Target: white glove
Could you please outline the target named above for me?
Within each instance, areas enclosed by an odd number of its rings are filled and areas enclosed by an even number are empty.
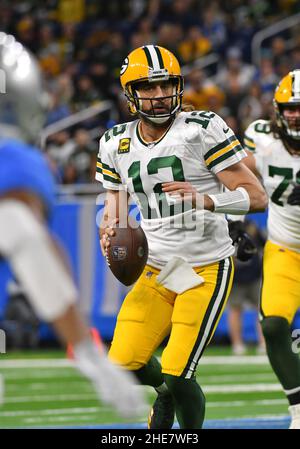
[[[141,387],[137,385],[137,381],[131,372],[123,370],[110,362],[106,356],[102,356],[100,360],[101,368],[101,374],[93,382],[95,388],[99,393],[100,398],[105,402],[112,405],[123,417],[138,417],[146,414],[148,408]]]
[[[75,365],[83,375],[85,375],[92,383],[101,402],[103,402],[114,407],[122,416],[127,418],[140,416],[146,413],[147,407],[142,390],[137,384],[137,381],[132,373],[123,370],[109,361],[104,347],[101,353],[91,340],[87,340],[74,347]]]

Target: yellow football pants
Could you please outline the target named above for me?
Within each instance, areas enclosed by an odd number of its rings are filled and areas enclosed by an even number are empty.
[[[267,240],[264,251],[263,262],[263,283],[262,288],[260,309],[262,318],[269,316],[277,316],[285,318],[291,323],[297,310],[300,306],[300,254],[273,243]]]
[[[190,378],[195,371],[203,351],[211,339],[226,303],[231,289],[234,269],[231,257],[204,267],[195,268],[196,272],[204,278],[204,283],[181,294],[177,294],[156,283],[156,278],[160,271],[150,266],[146,266],[140,278],[126,297],[120,310],[109,355],[112,360],[130,370],[137,370],[147,363],[153,353],[169,334],[169,340],[163,352],[161,361],[163,373]]]

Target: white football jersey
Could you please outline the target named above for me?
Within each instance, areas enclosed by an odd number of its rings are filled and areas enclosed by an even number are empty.
[[[161,269],[173,256],[181,256],[193,266],[203,266],[223,259],[235,253],[228,232],[227,222],[224,215],[202,210],[194,210],[188,203],[176,202],[161,191],[162,182],[179,181],[188,181],[201,193],[217,194],[223,192],[223,186],[215,176],[218,172],[240,161],[246,154],[233,132],[217,114],[205,111],[195,111],[179,113],[163,137],[154,143],[145,143],[140,134],[138,120],[115,126],[101,137],[97,166],[96,179],[100,181],[106,189],[126,189],[141,210],[141,225],[147,237],[149,249],[148,264]]]
[[[246,148],[252,151],[256,161],[256,167],[262,178],[269,197],[268,236],[271,241],[294,251],[300,252],[300,206],[292,206],[287,203],[287,198],[291,192],[296,182],[300,183],[300,157],[296,155],[291,155],[285,148],[282,142],[279,138],[275,138],[270,128],[270,122],[263,120],[257,120],[248,127],[245,133],[244,143]]]

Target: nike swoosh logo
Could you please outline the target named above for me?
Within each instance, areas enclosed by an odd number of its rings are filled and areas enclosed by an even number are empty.
[[[227,133],[229,131],[229,127],[226,129],[223,128],[224,133]]]

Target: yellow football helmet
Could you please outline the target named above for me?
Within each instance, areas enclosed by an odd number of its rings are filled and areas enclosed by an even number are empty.
[[[162,47],[155,45],[147,45],[138,48],[131,52],[125,59],[122,65],[120,73],[120,79],[123,90],[128,101],[129,110],[133,114],[138,114],[153,123],[159,125],[165,123],[179,111],[182,103],[183,89],[183,79],[178,61],[174,55],[168,50]],[[170,80],[173,85],[173,90],[172,95],[161,97],[162,99],[171,98],[172,100],[169,112],[161,114],[155,114],[153,107],[151,113],[142,111],[142,99],[139,95],[137,89],[139,83],[148,81],[149,83]],[[153,99],[146,98],[152,102]]]
[[[286,118],[283,113],[284,109],[288,107],[289,109],[296,108],[300,108],[300,69],[292,71],[281,80],[276,89],[273,101],[276,113],[276,120],[277,124],[281,129],[284,135],[289,141],[300,142],[300,117]]]

